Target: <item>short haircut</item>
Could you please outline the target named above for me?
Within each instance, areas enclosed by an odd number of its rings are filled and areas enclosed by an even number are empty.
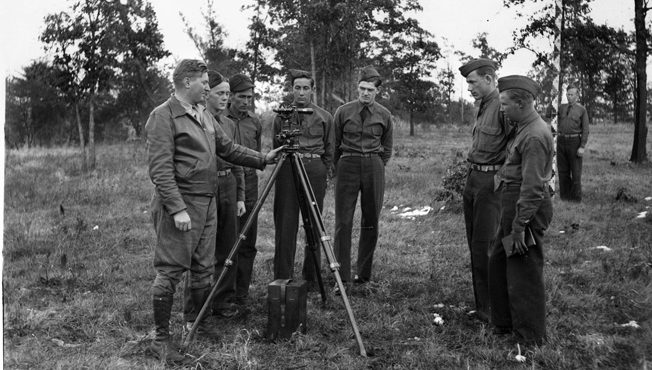
[[[480,67],[475,70],[478,76],[483,77],[488,75],[492,77],[495,80],[497,76],[496,74],[496,70],[491,66],[484,66]]]
[[[294,86],[294,82],[296,79],[305,78],[309,79],[310,80],[310,84],[311,88],[314,88],[315,86],[315,81],[311,78],[313,77],[298,76],[296,77],[292,77],[291,79],[291,83],[292,87]]]
[[[208,69],[206,63],[200,60],[194,59],[182,59],[178,64],[175,69],[173,73],[173,82],[175,87],[181,86],[185,78],[190,78],[195,77],[204,73],[207,73]]]
[[[512,89],[506,90],[503,92],[512,100],[524,106],[531,106],[534,101],[534,96],[529,92],[523,89],[516,88]]]
[[[569,85],[566,90],[567,91],[572,90],[570,89],[575,89],[579,94],[579,88],[575,85]]]

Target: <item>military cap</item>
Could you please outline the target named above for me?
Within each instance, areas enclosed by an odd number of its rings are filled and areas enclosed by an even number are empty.
[[[361,70],[360,75],[359,82],[371,82],[375,83],[376,87],[379,86],[382,82],[380,75],[377,71],[373,66],[366,66]]]
[[[209,86],[211,89],[225,81],[228,82],[224,77],[223,75],[216,71],[212,70],[208,70],[209,84]]]
[[[520,75],[510,75],[498,79],[498,88],[500,92],[506,91],[512,89],[521,89],[526,91],[530,93],[533,97],[537,96],[540,90],[540,85],[535,81],[528,77]]]
[[[289,72],[290,81],[293,81],[298,78],[303,78],[312,79],[312,76],[310,72],[304,70],[294,69],[290,69]]]
[[[247,76],[243,74],[236,74],[229,79],[230,89],[231,92],[239,92],[254,88],[254,85],[251,79]]]
[[[463,77],[467,77],[471,72],[479,68],[484,67],[490,67],[495,70],[497,69],[498,63],[492,60],[485,58],[478,58],[470,61],[465,64],[459,68],[459,70]]]

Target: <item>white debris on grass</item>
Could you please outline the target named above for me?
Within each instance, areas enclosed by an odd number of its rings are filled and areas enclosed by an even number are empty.
[[[445,209],[445,205],[443,206],[438,210],[443,211]]]
[[[517,343],[518,354],[515,356],[515,360],[522,363],[526,361],[526,357],[521,354],[520,344]]]
[[[640,326],[636,321],[632,320],[627,323],[619,325],[622,327],[625,327],[640,328]]]
[[[408,208],[404,209],[402,213],[396,214],[400,217],[405,218],[410,218],[424,216],[428,214],[433,209],[429,206],[424,206],[423,208],[411,210],[408,206]]]
[[[648,197],[643,198],[647,201],[652,201],[652,196],[648,196]]]
[[[637,219],[646,218],[648,211],[642,211],[644,212],[640,212],[636,217]]]
[[[394,212],[398,211],[399,207],[398,209],[398,206],[395,206],[389,211]]]
[[[93,228],[93,230],[98,230],[99,229],[99,225],[95,225]]]
[[[442,317],[437,313],[433,313],[434,318],[433,321],[434,324],[439,326],[444,324],[444,321]]]
[[[559,232],[560,234],[564,234],[566,232],[564,230],[560,230]]]
[[[52,338],[51,340],[52,342],[60,347],[69,348],[73,348],[78,347],[82,344],[70,344],[66,343],[62,340],[56,338]]]
[[[437,308],[442,308],[446,306],[442,303],[437,303],[439,304],[436,304],[432,307]]]
[[[612,249],[606,246],[602,245],[601,246],[597,246],[592,248],[592,249],[596,249],[605,251],[607,252],[612,251]]]

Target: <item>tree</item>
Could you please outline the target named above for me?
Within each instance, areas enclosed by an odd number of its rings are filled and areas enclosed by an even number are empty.
[[[108,93],[118,86],[119,77],[126,69],[136,67],[130,72],[143,78],[147,69],[167,53],[162,50],[162,36],[158,31],[154,13],[150,4],[140,0],[130,0],[121,2],[96,0],[76,0],[68,11],[48,15],[45,20],[46,26],[40,38],[45,44],[46,49],[54,54],[53,65],[60,70],[63,77],[60,87],[74,107],[77,117],[82,153],[82,168],[95,169],[95,116],[98,95],[112,96]],[[79,114],[82,103],[88,106],[88,160],[86,156],[83,128]]]
[[[354,75],[358,68],[374,61],[378,42],[395,37],[389,30],[400,29],[402,23],[411,22],[403,16],[407,12],[421,10],[417,0],[328,0],[256,0],[257,8],[266,13],[268,35],[271,48],[276,52],[275,59],[283,69],[296,68],[308,69],[310,65],[320,91],[321,105],[330,110],[345,101],[351,100],[355,90]],[[380,73],[390,73],[389,69]]]
[[[635,4],[635,16],[634,20],[635,26],[636,50],[635,63],[636,87],[634,106],[635,112],[635,126],[634,139],[630,161],[637,163],[647,161],[646,143],[647,137],[646,115],[647,101],[647,91],[646,84],[647,76],[646,72],[648,51],[649,32],[646,26],[646,14],[649,9],[647,0],[634,0]]]
[[[50,145],[69,137],[65,122],[65,107],[59,98],[57,90],[51,86],[55,85],[58,74],[56,70],[43,61],[35,61],[23,68],[22,77],[10,77],[6,79],[5,140],[8,147],[16,148],[22,145],[29,147],[37,145]]]
[[[381,66],[381,71],[386,67],[390,72],[391,78],[387,84],[397,99],[403,103],[402,107],[409,117],[410,129],[410,136],[414,136],[414,113],[419,112],[425,112],[433,102],[433,96],[428,92],[436,85],[432,82],[424,79],[431,76],[431,70],[435,69],[435,63],[441,56],[440,49],[437,43],[432,40],[433,35],[421,28],[416,20],[410,18],[402,19],[403,15],[397,14],[393,21],[385,25],[385,29],[381,29],[384,33],[394,35],[392,38],[377,40],[376,46],[380,48],[379,54],[375,59],[375,64]]]

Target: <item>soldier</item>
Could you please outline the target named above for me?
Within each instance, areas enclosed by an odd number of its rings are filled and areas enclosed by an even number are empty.
[[[383,202],[385,181],[385,166],[392,155],[393,129],[391,112],[375,101],[381,81],[379,74],[373,67],[369,66],[362,69],[358,85],[359,98],[338,108],[334,116],[336,180],[335,189],[335,235],[334,248],[337,259],[340,263],[342,280],[348,283],[351,279],[351,240],[353,217],[359,192],[362,212],[356,274],[353,282],[361,285],[371,280],[373,254],[377,244],[379,232],[378,223]],[[339,293],[336,286],[335,294]]]
[[[261,150],[261,144],[262,126],[259,120],[253,113],[254,84],[250,78],[243,74],[236,74],[229,79],[231,95],[230,105],[226,116],[236,123],[236,142],[248,148],[259,151]],[[257,253],[256,245],[257,231],[257,217],[252,224],[239,248],[236,278],[236,291],[235,295],[236,303],[242,306],[246,305],[252,276],[255,257]],[[258,176],[254,168],[244,168],[245,188],[245,204],[246,212],[240,216],[240,223],[239,230],[240,232],[250,215],[258,198]]]
[[[508,144],[508,153],[505,164],[495,176],[496,187],[502,192],[502,207],[499,239],[493,244],[489,260],[489,287],[491,306],[491,319],[496,334],[507,334],[513,330],[527,344],[541,344],[546,340],[545,317],[545,296],[543,278],[543,236],[552,218],[552,205],[548,182],[552,178],[553,139],[549,127],[534,109],[534,100],[540,88],[535,81],[523,76],[508,76],[498,79],[501,107],[508,119],[516,124],[516,135]]]
[[[557,163],[559,178],[560,199],[580,202],[582,197],[581,188],[581,183],[582,161],[589,134],[589,119],[586,109],[578,103],[579,96],[577,87],[571,85],[567,89],[567,97],[568,103],[561,106],[558,120],[557,155]]]
[[[277,149],[265,155],[235,144],[228,137],[213,118],[201,105],[209,89],[206,64],[198,60],[183,59],[177,66],[173,74],[174,94],[164,103],[153,110],[146,124],[149,174],[155,190],[151,205],[151,213],[157,238],[154,259],[156,277],[152,285],[155,338],[150,349],[160,358],[168,362],[184,362],[185,360],[171,340],[169,326],[175,288],[183,273],[188,270],[192,271],[190,287],[194,310],[186,315],[186,321],[193,322],[209,293],[211,276],[214,266],[216,220],[217,156],[238,164],[263,169],[266,163],[273,162]],[[204,320],[199,327],[199,333],[214,335],[215,331]]]
[[[217,214],[218,224],[216,242],[216,264],[214,280],[220,275],[227,257],[238,238],[238,218],[246,212],[245,202],[245,182],[243,168],[230,163],[218,158],[218,173]],[[207,108],[231,140],[235,140],[236,128],[235,123],[223,114],[227,107],[230,95],[230,88],[229,81],[216,71],[208,70],[210,92],[207,99]],[[225,317],[234,317],[238,311],[234,305],[237,258],[235,255],[234,262],[234,267],[230,268],[215,296],[213,303],[213,315]]]
[[[298,141],[299,148],[296,154],[302,160],[320,210],[323,208],[323,200],[326,192],[327,182],[327,176],[333,165],[333,147],[334,143],[333,120],[331,114],[311,102],[314,86],[314,81],[310,73],[306,71],[291,69],[288,74],[292,85],[293,106],[312,109],[313,114],[297,114],[299,127],[302,133],[294,139]],[[299,216],[299,206],[291,163],[288,161],[283,164],[275,183],[274,210],[275,238],[274,279],[289,279],[293,277],[293,271]],[[320,263],[320,249],[316,248],[317,266],[313,262],[308,250],[304,251],[303,277],[312,287],[316,281],[316,273],[319,273]],[[274,148],[278,147],[283,144],[276,136],[284,129],[281,117],[276,117],[273,124],[273,144]]]
[[[468,82],[468,90],[480,104],[472,134],[472,144],[467,156],[470,166],[463,194],[463,203],[467,238],[471,259],[471,268],[475,302],[475,317],[488,323],[490,311],[488,292],[488,255],[490,247],[496,236],[498,231],[501,208],[501,197],[499,192],[494,192],[493,178],[499,168],[503,165],[506,155],[505,150],[511,128],[500,109],[498,90],[496,86],[496,73],[497,63],[488,59],[481,58],[472,60],[458,69]]]

